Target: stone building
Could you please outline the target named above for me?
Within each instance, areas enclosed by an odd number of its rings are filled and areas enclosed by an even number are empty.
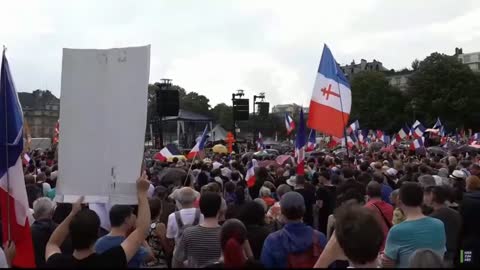
[[[48,90],[36,90],[31,93],[22,92],[18,93],[19,98],[24,115],[24,121],[28,124],[32,138],[53,138],[55,126],[59,118],[60,104],[60,100],[56,97]]]

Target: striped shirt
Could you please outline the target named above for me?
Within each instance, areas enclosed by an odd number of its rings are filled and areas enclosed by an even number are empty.
[[[221,256],[220,233],[221,227],[211,228],[204,227],[197,225],[185,229],[178,245],[175,250],[174,255],[175,260],[181,262],[188,261],[186,267],[196,268],[200,268],[218,261]]]

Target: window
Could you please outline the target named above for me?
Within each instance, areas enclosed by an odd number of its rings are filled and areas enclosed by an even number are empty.
[[[471,62],[471,56],[469,55],[464,55],[464,60],[463,58],[464,62],[464,63],[468,63]]]
[[[54,111],[58,110],[58,105],[53,105],[52,108],[52,110],[56,110]]]

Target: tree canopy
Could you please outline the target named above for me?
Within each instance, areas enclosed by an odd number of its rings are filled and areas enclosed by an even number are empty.
[[[352,121],[359,119],[362,128],[377,129],[381,129],[392,132],[400,126],[408,119],[405,110],[405,105],[406,97],[398,89],[391,86],[383,73],[379,72],[362,72],[353,78],[351,82],[352,98],[352,109],[350,117]]]
[[[418,119],[429,123],[435,122],[436,117],[440,117],[449,129],[460,128],[480,128],[480,76],[472,72],[469,67],[463,64],[455,57],[437,53],[433,53],[424,60],[420,62],[417,71],[413,73],[409,80],[409,86],[406,94],[411,102],[416,103]]]

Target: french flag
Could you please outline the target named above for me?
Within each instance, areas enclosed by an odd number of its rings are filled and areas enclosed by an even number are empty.
[[[384,135],[383,131],[379,130],[377,130],[376,133],[376,139],[381,140],[379,141],[383,141],[383,137]]]
[[[480,132],[477,132],[476,134],[475,132],[471,138],[471,142],[480,142]]]
[[[285,116],[285,123],[287,131],[287,135],[289,135],[295,128],[295,123],[288,113],[286,113]]]
[[[255,168],[258,167],[258,164],[256,159],[252,159],[248,167],[246,174],[246,179],[247,185],[248,187],[252,187],[254,186],[256,181]]]
[[[2,161],[0,164],[0,208],[2,225],[3,241],[12,240],[16,246],[16,253],[12,263],[13,267],[26,268],[35,268],[35,260],[29,219],[32,219],[29,213],[29,207],[22,165],[23,139],[23,114],[16,90],[15,89],[4,50],[2,57],[2,62],[0,78],[0,110],[3,118],[0,122],[0,153]]]
[[[309,116],[307,125],[311,128],[323,133],[337,137],[344,137],[345,126],[349,119],[352,100],[351,95],[350,85],[326,44],[324,46],[323,51],[318,70],[314,86],[309,109]]]
[[[347,146],[349,149],[353,148],[354,144],[355,146],[356,141],[355,137],[350,134],[346,136],[347,140]],[[342,140],[342,144],[344,145],[345,144],[345,140]]]
[[[201,138],[191,150],[187,156],[188,159],[194,159],[198,153],[199,152],[203,150],[206,142],[207,136],[207,130],[208,124],[205,128]]]
[[[259,131],[257,143],[257,151],[265,150],[263,149],[266,147],[264,147],[262,135]]]
[[[352,134],[350,133],[354,132],[360,128],[360,125],[358,120],[354,121],[356,122],[351,123],[349,127],[347,129],[347,134]]]
[[[181,155],[180,151],[173,145],[171,144],[169,144],[166,146],[157,153],[155,154],[153,158],[160,161],[164,162],[168,160],[167,159],[177,155]]]
[[[334,136],[330,136],[329,143],[328,142],[327,147],[331,148],[331,149],[336,147],[338,145],[343,141],[342,139]]]
[[[388,145],[389,143],[390,145],[391,140],[390,136],[383,134],[382,139],[381,137],[381,141]]]
[[[366,131],[358,130],[357,133],[358,142],[363,145],[365,145],[367,142],[366,137],[367,139]]]
[[[303,109],[301,109],[299,126],[297,130],[296,138],[295,151],[297,159],[297,175],[304,175],[304,168],[305,150],[306,142],[305,125],[304,118]]]
[[[439,129],[444,126],[442,124],[441,122],[439,117],[438,117],[436,122],[432,128],[433,129]]]
[[[410,147],[411,150],[416,150],[422,148],[424,145],[424,141],[425,141],[424,137],[422,137],[417,139],[416,139],[411,142]]]
[[[409,135],[410,129],[406,126],[404,127],[402,127],[398,133],[397,132],[396,138],[399,142],[400,141],[408,137]]]
[[[418,139],[422,137],[426,130],[426,128],[421,124],[420,124],[416,126],[413,131],[412,134],[415,139]]]
[[[307,152],[309,152],[314,150],[316,146],[316,134],[315,130],[311,129],[310,132],[307,145]]]

